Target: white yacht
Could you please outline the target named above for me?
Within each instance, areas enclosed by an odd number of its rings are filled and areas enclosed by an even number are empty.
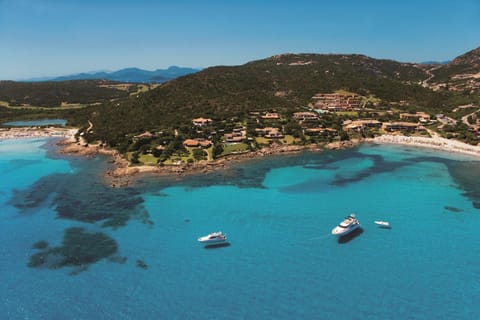
[[[343,236],[348,234],[354,230],[360,227],[360,222],[356,219],[355,214],[351,213],[349,216],[345,217],[343,221],[337,226],[333,229],[332,230],[332,234],[335,235],[339,236]]]
[[[205,244],[212,244],[224,242],[227,240],[226,234],[225,234],[220,231],[216,232],[214,232],[202,237],[198,238],[198,241]]]
[[[392,227],[391,226],[389,222],[387,221],[375,221],[373,222],[379,226],[379,227],[388,229]]]

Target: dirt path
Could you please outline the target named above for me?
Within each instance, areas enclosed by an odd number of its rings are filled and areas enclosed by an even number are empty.
[[[436,70],[441,67],[441,65],[437,65],[439,66],[436,66],[426,70],[426,72],[429,76],[428,78],[422,81],[422,86],[424,87],[428,87],[430,86],[429,82],[435,75],[431,72],[435,70]]]

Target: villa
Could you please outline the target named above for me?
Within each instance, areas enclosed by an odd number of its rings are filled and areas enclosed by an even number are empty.
[[[278,119],[280,118],[278,113],[267,113],[260,117],[263,119]]]
[[[209,140],[203,139],[186,139],[183,143],[183,144],[185,147],[196,148],[200,147],[207,148],[211,146],[212,144],[213,143]]]
[[[407,122],[390,122],[388,123],[383,123],[383,127],[382,125],[383,130],[392,132],[393,131],[399,131],[403,130],[408,131],[421,131],[425,130],[425,128],[415,123]]]
[[[348,95],[332,93],[318,93],[311,98],[314,102],[315,109],[334,112],[341,111],[348,111],[356,109],[360,107],[361,101],[361,97],[357,95],[351,94]]]
[[[299,121],[311,120],[315,120],[319,119],[318,113],[307,111],[305,112],[295,112],[293,115],[294,119],[298,120]]]
[[[257,135],[262,136],[266,138],[283,138],[284,136],[280,128],[272,127],[264,127],[266,128],[259,129],[255,129]]]
[[[205,126],[210,124],[214,121],[213,120],[208,118],[204,118],[200,117],[201,118],[196,118],[192,120],[193,125],[201,127],[201,126]]]
[[[368,128],[377,129],[381,127],[382,126],[382,122],[372,119],[363,119],[365,120],[360,120],[352,121],[348,120],[343,123],[344,127],[344,130],[348,132],[360,132]]]
[[[338,135],[338,131],[332,128],[308,128],[306,129],[305,130],[305,134],[312,136],[317,135],[330,136],[334,136]]]
[[[245,140],[246,138],[246,129],[244,128],[236,128],[232,130],[232,133],[228,133],[224,134],[224,138],[226,143],[239,143]]]
[[[422,112],[417,112],[414,114],[406,113],[402,113],[400,114],[400,118],[401,120],[410,121],[418,121],[423,123],[427,123],[430,122],[430,115],[426,113]]]

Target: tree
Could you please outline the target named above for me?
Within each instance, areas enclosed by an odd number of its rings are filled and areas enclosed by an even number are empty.
[[[131,162],[135,164],[139,164],[140,163],[139,158],[139,152],[137,151],[135,152],[133,152],[131,156]]]
[[[342,141],[346,141],[350,140],[350,139],[349,135],[345,132],[346,131],[340,130],[339,134],[341,142]]]
[[[213,150],[213,157],[216,158],[221,155],[224,150],[223,145],[220,143],[218,143],[214,145]]]
[[[194,149],[193,150],[193,158],[198,161],[201,160],[205,160],[207,155],[206,156],[206,152],[202,149],[200,148],[196,148]]]

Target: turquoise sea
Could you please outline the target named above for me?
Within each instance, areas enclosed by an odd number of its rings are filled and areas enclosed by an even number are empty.
[[[0,319],[369,319],[478,319],[480,315],[480,237],[480,163],[474,159],[420,149],[392,146],[365,145],[348,150],[266,157],[209,174],[169,180],[158,177],[141,177],[136,185],[121,189],[110,188],[102,182],[102,174],[109,166],[108,159],[100,157],[92,159],[59,156],[52,139],[0,141],[0,144],[0,315]],[[337,239],[329,233],[344,216],[355,211],[363,229],[347,238]],[[227,233],[230,245],[206,249],[195,240],[200,236],[219,230]],[[379,229],[373,220],[389,220],[393,229]]]
[[[3,126],[22,127],[43,126],[65,126],[67,122],[67,120],[61,119],[41,119],[43,120],[22,121],[14,121],[10,122],[2,123]]]

